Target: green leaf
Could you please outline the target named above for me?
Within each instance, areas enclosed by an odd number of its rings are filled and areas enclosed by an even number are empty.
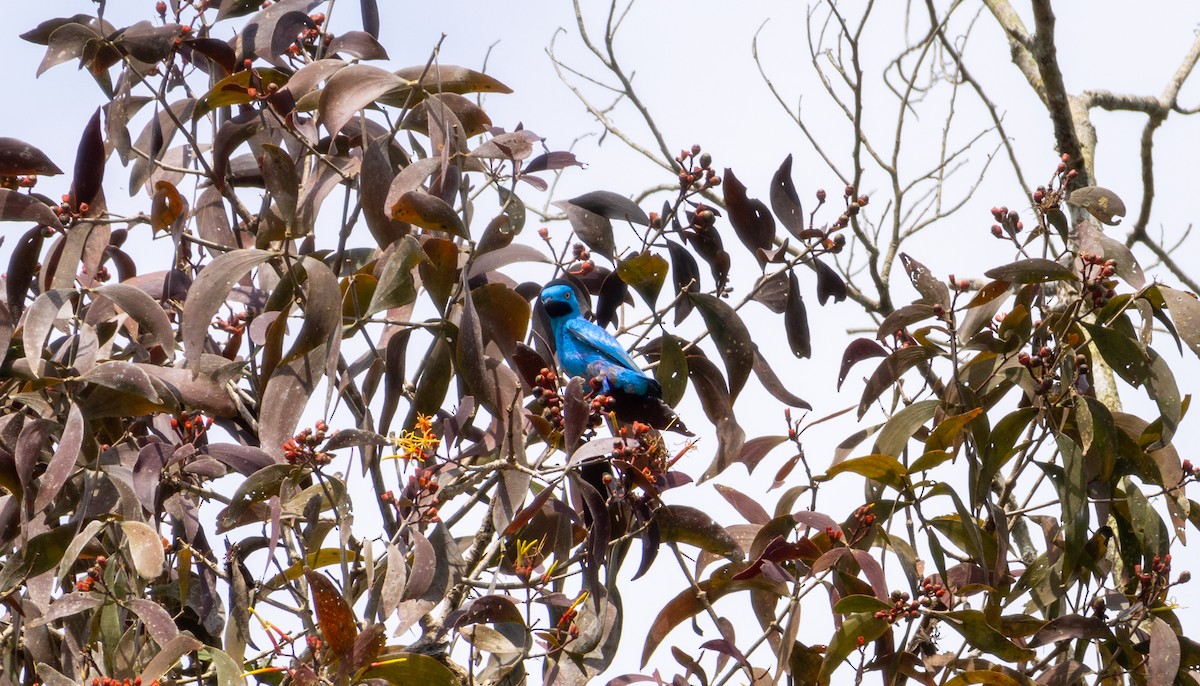
[[[198,368],[205,341],[214,316],[230,295],[233,285],[250,271],[270,259],[273,255],[265,250],[243,249],[229,252],[218,256],[204,268],[188,290],[188,297],[184,304],[181,330],[187,365],[192,371]]]
[[[688,363],[679,338],[666,333],[661,339],[658,364],[655,370],[655,377],[662,388],[662,400],[672,407],[678,404],[682,399],[686,391],[688,380]]]
[[[1078,280],[1079,276],[1075,271],[1052,260],[1041,258],[1031,258],[1022,260],[989,270],[984,274],[989,278],[1020,284],[1039,283],[1050,281],[1071,281]]]
[[[643,647],[640,665],[644,668],[652,654],[674,627],[705,610],[725,596],[735,592],[747,590],[760,590],[776,593],[782,592],[780,588],[762,575],[749,579],[733,580],[733,576],[747,567],[744,563],[725,565],[714,572],[708,579],[698,582],[694,588],[686,588],[669,601],[658,614],[652,624]]]
[[[908,469],[894,457],[882,454],[873,454],[866,456],[848,459],[829,468],[823,477],[818,477],[814,480],[828,480],[841,473],[850,472],[881,482],[897,490],[901,490],[906,486]]]
[[[744,557],[744,552],[730,533],[707,513],[696,508],[684,505],[673,504],[662,506],[654,512],[654,520],[658,525],[662,541],[686,543],[734,561],[741,561]]]
[[[379,281],[371,302],[367,309],[368,315],[387,309],[403,306],[413,302],[416,298],[417,293],[413,275],[413,268],[426,259],[419,242],[413,236],[407,235],[393,244],[380,272]]]
[[[239,71],[223,79],[213,86],[200,100],[191,113],[191,119],[195,121],[217,109],[237,105],[245,105],[257,100],[257,95],[252,97],[247,93],[252,84],[260,93],[265,95],[272,84],[280,88],[285,87],[289,77],[278,69],[260,68]]]
[[[445,232],[466,239],[471,238],[462,219],[452,206],[444,200],[422,190],[405,192],[389,209],[390,215],[393,219],[427,229]]]
[[[891,626],[883,619],[876,619],[872,613],[852,614],[844,619],[841,628],[837,630],[829,643],[819,676],[819,683],[828,684],[833,672],[840,667],[845,659],[861,645],[865,645],[881,637]]]
[[[374,679],[393,684],[421,684],[427,686],[457,686],[461,683],[454,673],[439,661],[425,654],[400,652],[379,656],[374,664],[361,674],[360,680],[364,682]]]
[[[1004,416],[995,426],[983,451],[984,457],[977,483],[972,485],[972,494],[987,493],[994,477],[999,471],[1016,453],[1017,440],[1022,436],[1030,422],[1039,414],[1037,408],[1028,407],[1018,409]],[[979,501],[973,495],[972,500],[973,505],[978,505]]]
[[[1134,339],[1121,333],[1111,326],[1082,322],[1083,326],[1092,338],[1105,361],[1126,382],[1136,387],[1146,382],[1150,378],[1151,373],[1148,356]]]
[[[916,402],[898,411],[885,423],[876,440],[873,452],[894,457],[899,457],[914,433],[934,416],[940,404],[935,398]]]
[[[839,614],[872,613],[879,611],[886,611],[891,609],[892,605],[874,596],[857,594],[844,597],[839,600],[835,605],[833,609],[834,613]]]
[[[1166,304],[1179,336],[1196,355],[1200,357],[1200,301],[1190,293],[1167,287],[1160,284],[1157,288]]]
[[[666,278],[669,270],[669,265],[666,259],[660,255],[644,252],[619,262],[616,269],[618,276],[641,295],[644,301],[653,309]]]
[[[962,634],[971,646],[989,653],[1009,662],[1015,662],[1034,659],[1036,652],[1030,649],[1017,646],[988,623],[987,615],[978,610],[961,610],[939,614],[949,620],[947,624]]]
[[[978,407],[964,413],[943,419],[932,432],[926,442],[925,447],[926,451],[945,450],[954,447],[959,436],[970,423],[983,412],[984,408]]]

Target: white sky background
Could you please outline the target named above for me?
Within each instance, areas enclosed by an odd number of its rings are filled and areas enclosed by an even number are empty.
[[[831,153],[849,167],[849,128],[816,79],[805,38],[805,4],[755,1],[667,3],[645,0],[630,12],[617,43],[618,54],[673,149],[702,144],[719,168],[732,167],[754,197],[766,198],[769,179],[786,154],[795,155],[794,180],[807,212],[816,188],[827,188],[831,202],[840,198],[841,185],[769,94],[752,61],[751,41],[760,24],[759,53],[768,72],[793,107],[803,93],[803,115]],[[565,149],[580,135],[600,132],[594,120],[555,75],[545,49],[559,27],[558,49],[563,60],[584,72],[611,81],[581,49],[570,3],[537,1],[410,3],[383,0],[381,41],[391,54],[393,68],[424,63],[443,31],[442,63],[479,68],[492,45],[487,71],[513,88],[514,94],[488,96],[483,103],[496,125],[511,129],[519,122],[546,138],[550,149]],[[1200,3],[1161,2],[1136,10],[1127,2],[1060,3],[1057,48],[1069,92],[1101,89],[1157,96],[1189,47],[1200,20]],[[87,75],[65,63],[34,79],[44,49],[16,37],[46,18],[95,11],[90,0],[8,3],[0,40],[7,65],[0,82],[10,102],[0,110],[0,136],[17,137],[41,148],[68,174],[42,180],[37,190],[55,198],[67,189],[79,133],[103,97]],[[1031,183],[1045,183],[1056,163],[1049,117],[1009,59],[1008,46],[989,15],[984,12],[965,50],[970,68],[996,102]],[[857,403],[869,362],[855,369],[841,394],[833,390],[847,329],[868,324],[853,304],[819,307],[813,295],[807,299],[814,337],[814,360],[797,361],[787,349],[782,333],[750,322],[755,338],[782,378],[813,405],[815,418]],[[1012,256],[988,235],[992,205],[1008,205],[1029,217],[1025,196],[999,158],[988,181],[963,211],[930,229],[906,249],[938,275],[976,276]],[[1150,233],[1164,232],[1168,246],[1200,215],[1196,161],[1200,148],[1200,117],[1171,116],[1157,133],[1155,151],[1157,195]],[[579,141],[574,150],[588,168],[568,170],[558,186],[556,200],[600,188],[630,195],[671,178],[610,136],[602,142],[594,134]],[[1144,116],[1097,111],[1096,183],[1115,190],[1128,204],[1130,225],[1140,206],[1139,142]],[[650,583],[625,584],[626,643],[609,677],[636,669],[646,627],[667,598],[683,586],[665,549]],[[879,3],[865,42],[863,70],[871,80],[904,42],[904,3]],[[751,381],[735,409],[749,437],[783,432],[782,407]],[[945,110],[930,105],[924,118],[907,122],[903,146],[914,171],[936,159]],[[779,492],[764,493],[774,471],[790,454],[783,448],[767,456],[752,480],[736,465],[716,480],[758,496],[770,512]],[[834,446],[855,429],[844,420],[823,425],[806,435],[806,451],[816,472],[827,466]],[[112,161],[105,186],[114,211],[149,211],[149,199],[124,193],[128,171]],[[1155,348],[1171,362],[1182,393],[1195,393],[1200,366],[1190,353],[1180,357],[1168,337],[1160,336]],[[845,475],[823,488],[844,488],[844,500],[824,490],[820,508],[840,520],[862,501],[859,481]],[[893,129],[897,100],[872,81],[876,100],[868,99],[867,128],[887,137]],[[741,521],[708,486],[671,492],[675,503],[686,500],[714,513],[725,524]],[[153,15],[153,0],[112,0],[106,14],[118,27]],[[965,138],[988,126],[972,95],[963,92],[953,134]],[[332,31],[359,29],[357,2],[340,0],[332,13]],[[1182,457],[1200,461],[1192,448],[1200,436],[1194,412],[1174,439]],[[883,209],[888,180],[868,173],[861,191],[873,195],[866,216]],[[653,144],[634,112],[624,106],[613,117],[647,148]],[[683,470],[697,476],[707,466],[715,442],[710,437]],[[1200,238],[1192,238],[1173,254],[1181,264],[1199,264]],[[1176,556],[1176,570],[1200,571],[1196,542]],[[19,225],[1,227],[0,268],[5,268]],[[1199,73],[1182,90],[1183,107],[1200,105]],[[725,246],[744,268],[751,260],[730,229]],[[677,668],[664,644],[650,663],[669,675]],[[601,39],[604,5],[589,3],[593,39]],[[685,623],[665,643],[699,645]],[[976,169],[995,146],[994,137],[974,150],[971,169]],[[1143,394],[1122,390],[1130,412],[1150,413],[1148,404],[1130,402]],[[814,596],[804,626],[829,614]],[[695,402],[682,410],[693,428],[705,422]],[[896,281],[897,306],[917,296],[906,284]],[[804,640],[816,642],[829,632],[823,619]],[[526,188],[522,197],[529,206],[541,206],[543,195]],[[922,32],[927,22],[921,2],[910,25]],[[127,249],[150,231],[143,226],[133,229]],[[1173,281],[1139,254],[1149,273]],[[733,615],[741,597],[717,606]],[[357,532],[373,506],[359,507]],[[863,2],[848,2],[846,15],[857,15]],[[818,216],[818,223],[836,218],[830,206]],[[1193,606],[1181,612],[1195,623],[1200,614]],[[531,214],[526,235],[541,226]],[[806,292],[814,291],[813,279],[801,277]],[[734,281],[736,298],[750,285]],[[612,100],[591,89],[598,105]],[[565,223],[550,228],[565,237]],[[661,197],[643,208],[657,210]],[[1185,604],[1192,588],[1178,594]]]

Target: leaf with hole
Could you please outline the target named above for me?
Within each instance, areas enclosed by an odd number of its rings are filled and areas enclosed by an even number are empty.
[[[819,259],[813,258],[812,262],[817,274],[817,286],[818,300],[821,305],[825,305],[831,297],[835,303],[843,301],[848,296],[848,290],[845,282],[835,269]]]
[[[1113,217],[1123,217],[1126,213],[1126,207],[1122,200],[1112,191],[1098,186],[1090,186],[1074,189],[1065,201],[1069,204],[1087,211],[1105,225],[1118,225],[1121,220]]]
[[[748,197],[746,187],[734,175],[731,169],[725,168],[722,186],[729,221],[739,238],[749,251],[756,256],[761,265],[764,261],[760,252],[771,249],[774,240],[776,227],[774,219],[765,204],[757,199]]]
[[[776,216],[789,232],[798,238],[805,229],[805,220],[800,200],[792,180],[792,167],[793,159],[790,153],[776,172],[772,179],[770,196],[771,206]]]
[[[736,399],[748,378],[754,365],[755,351],[749,331],[742,319],[732,307],[716,296],[705,294],[690,294],[689,298],[701,313],[709,332],[726,367],[729,389],[730,402]]]

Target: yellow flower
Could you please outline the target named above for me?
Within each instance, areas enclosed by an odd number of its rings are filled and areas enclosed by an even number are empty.
[[[432,417],[418,413],[416,421],[416,429],[403,431],[399,437],[389,436],[390,441],[396,446],[398,453],[389,457],[394,459],[417,460],[423,460],[429,455],[437,451],[441,440],[433,433],[432,424]]]

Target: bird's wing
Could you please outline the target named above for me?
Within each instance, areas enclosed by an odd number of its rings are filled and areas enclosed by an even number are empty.
[[[566,323],[564,331],[581,350],[591,352],[614,364],[639,373],[643,373],[641,369],[614,337],[598,325],[581,318],[576,318]]]

